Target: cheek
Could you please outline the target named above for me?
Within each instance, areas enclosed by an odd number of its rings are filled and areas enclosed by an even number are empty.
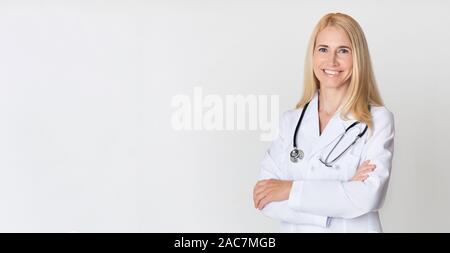
[[[321,71],[321,67],[320,69],[321,64],[321,60],[317,57],[316,56],[313,60],[313,69],[316,76],[322,75],[323,73]]]
[[[341,66],[343,66],[344,67],[346,71],[351,72],[352,70],[353,65],[352,62],[353,62],[351,58],[349,59],[343,59]]]
[[[324,75],[322,71],[320,70],[319,66],[314,66],[313,69],[314,74],[316,78],[320,81],[323,81]]]

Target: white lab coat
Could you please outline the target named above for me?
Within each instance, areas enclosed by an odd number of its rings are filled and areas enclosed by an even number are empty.
[[[394,123],[393,114],[384,107],[370,107],[373,118],[373,130],[368,129],[364,136],[360,139],[331,167],[327,167],[318,160],[321,156],[323,160],[347,127],[356,121],[350,115],[348,120],[342,119],[338,112],[332,117],[321,135],[319,135],[318,96],[317,91],[306,111],[301,125],[297,135],[297,147],[304,151],[304,158],[293,164],[288,157],[293,147],[293,136],[302,108],[285,112],[281,118],[278,137],[273,142],[262,160],[259,180],[272,178],[294,181],[288,200],[271,202],[262,209],[263,214],[281,222],[281,232],[382,232],[378,211],[384,202],[390,174],[394,147]],[[369,160],[376,165],[376,169],[370,173],[368,179],[363,182],[359,181],[350,181],[360,164],[365,160]],[[331,160],[353,141],[356,135],[363,131],[365,124],[358,124],[349,131],[331,156]]]

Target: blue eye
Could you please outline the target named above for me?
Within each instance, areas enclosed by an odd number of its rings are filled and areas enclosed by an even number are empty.
[[[349,51],[348,49],[343,49],[345,48],[341,49],[340,48],[339,52],[342,53],[346,54],[350,52]]]
[[[325,48],[319,48],[318,51],[323,53],[327,52],[327,49]]]

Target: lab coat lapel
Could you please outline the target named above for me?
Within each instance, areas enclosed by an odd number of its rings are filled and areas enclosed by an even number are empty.
[[[342,120],[339,115],[338,111],[330,120],[327,124],[323,132],[313,146],[311,151],[311,155],[314,155],[322,150],[331,143],[338,138],[342,134],[345,132],[345,128]],[[318,116],[317,117],[317,132],[319,132],[319,120]],[[318,110],[316,113],[318,115]]]
[[[340,115],[341,111],[337,111],[327,124],[322,134],[319,137],[319,127],[318,98],[318,91],[315,95],[311,101],[309,113],[311,122],[309,122],[308,131],[307,135],[311,137],[312,145],[311,150],[309,153],[309,158],[321,151],[326,147],[333,142],[338,138],[344,133],[346,128],[356,121],[350,113],[348,119],[344,120]]]

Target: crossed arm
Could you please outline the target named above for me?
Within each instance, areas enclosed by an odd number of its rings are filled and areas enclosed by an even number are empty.
[[[393,153],[394,128],[392,114],[376,123],[373,135],[368,142],[362,159],[367,160],[361,164],[350,181],[314,180],[301,179],[293,181],[285,179],[280,169],[280,154],[283,154],[284,139],[281,135],[279,140],[273,144],[263,161],[263,166],[259,179],[254,188],[253,193],[254,206],[268,216],[282,221],[299,224],[309,224],[325,226],[328,217],[354,218],[369,212],[378,210],[383,202],[389,177]]]
[[[281,201],[289,199],[289,195],[292,189],[293,180],[268,179],[264,179],[257,182],[254,188],[253,193],[254,207],[261,210],[269,203],[275,201]],[[375,164],[370,164],[370,160],[366,160],[360,165],[355,174],[350,181],[358,181],[363,182],[369,177],[369,173],[375,170],[376,166]]]

